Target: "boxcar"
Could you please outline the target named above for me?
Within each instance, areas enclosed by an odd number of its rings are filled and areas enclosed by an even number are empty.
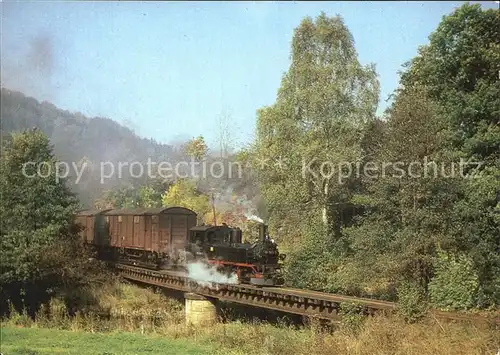
[[[109,244],[109,236],[107,228],[106,218],[103,214],[110,210],[85,210],[78,213],[76,217],[76,222],[81,226],[80,233],[80,237],[84,243],[98,246],[105,246]]]
[[[132,209],[98,211],[88,210],[77,213],[77,221],[85,227],[81,234],[83,240],[101,249],[106,249],[116,256],[153,261],[163,257],[175,258],[179,255],[178,251],[184,249],[188,242],[189,230],[196,225],[197,215],[194,211],[181,207],[172,207],[168,208]]]

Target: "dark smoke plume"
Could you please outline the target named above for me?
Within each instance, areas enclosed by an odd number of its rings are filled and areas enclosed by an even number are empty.
[[[42,77],[49,78],[52,74],[55,66],[54,63],[54,55],[53,42],[51,37],[42,35],[31,40],[28,54],[26,60],[26,65],[27,69],[37,74]]]
[[[53,100],[55,95],[55,89],[52,82],[53,77],[56,70],[56,62],[53,38],[47,35],[41,34],[28,40],[26,48],[10,51],[9,48],[3,48],[2,59],[2,86],[13,90],[20,91],[28,95],[33,96],[41,100]],[[2,37],[8,36],[8,34],[3,34]]]

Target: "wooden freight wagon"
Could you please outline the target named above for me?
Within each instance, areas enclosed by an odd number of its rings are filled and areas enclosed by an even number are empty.
[[[177,251],[185,248],[188,241],[189,233],[189,229],[196,225],[197,215],[194,211],[181,207],[171,207],[169,208],[135,209],[129,210],[111,210],[104,213],[106,219],[109,226],[110,246],[117,249],[120,253],[135,258],[146,259],[178,255]]]
[[[76,223],[80,225],[80,235],[81,239],[84,243],[89,244],[101,246],[105,246],[109,244],[109,236],[107,222],[105,217],[103,214],[110,210],[87,210],[79,211],[76,216]]]

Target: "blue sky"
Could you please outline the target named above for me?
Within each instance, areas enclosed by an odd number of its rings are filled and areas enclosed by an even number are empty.
[[[256,109],[273,103],[283,73],[288,69],[290,46],[293,30],[305,16],[316,17],[323,10],[329,15],[340,14],[353,35],[361,64],[375,63],[381,85],[380,113],[386,105],[384,101],[397,85],[400,66],[416,54],[418,46],[427,43],[428,35],[436,28],[442,17],[460,6],[464,2],[288,2],[284,3],[244,2],[29,2],[13,3],[3,0],[2,5],[2,86],[21,91],[40,100],[48,100],[61,108],[91,116],[109,117],[132,128],[141,136],[151,137],[163,142],[170,142],[203,134],[211,146],[216,141],[220,114],[230,117],[234,140],[242,145],[254,139]],[[497,7],[494,1],[482,2],[483,7]]]

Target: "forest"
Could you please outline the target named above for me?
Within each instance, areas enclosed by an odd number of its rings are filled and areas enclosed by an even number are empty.
[[[271,234],[288,255],[285,266],[288,286],[398,301],[409,320],[417,318],[429,307],[445,310],[470,311],[497,309],[500,304],[500,45],[500,11],[466,4],[444,17],[414,58],[402,66],[398,89],[393,93],[389,108],[381,115],[376,114],[380,93],[376,66],[360,64],[352,34],[340,16],[330,17],[323,13],[315,18],[304,18],[295,29],[290,50],[290,65],[282,80],[274,103],[256,111],[256,140],[242,150],[228,149],[226,135],[221,135],[225,149],[211,151],[198,131],[193,138],[177,147],[137,136],[133,131],[107,118],[88,118],[3,88],[1,111],[2,153],[0,167],[1,272],[0,282],[2,306],[9,302],[35,310],[55,293],[70,294],[100,278],[79,244],[72,216],[81,208],[124,208],[181,205],[197,211],[201,223],[213,223],[212,203],[216,205],[216,221],[242,227],[245,233],[252,233],[248,215],[256,215],[268,222]],[[27,178],[21,170],[24,162],[91,161],[145,161],[149,158],[175,162],[190,158],[200,161],[240,162],[245,168],[242,177],[183,179],[115,179],[101,185],[97,172],[91,169],[80,184],[74,184],[74,176],[56,182],[53,170],[48,178]],[[224,131],[230,134],[230,122]]]

